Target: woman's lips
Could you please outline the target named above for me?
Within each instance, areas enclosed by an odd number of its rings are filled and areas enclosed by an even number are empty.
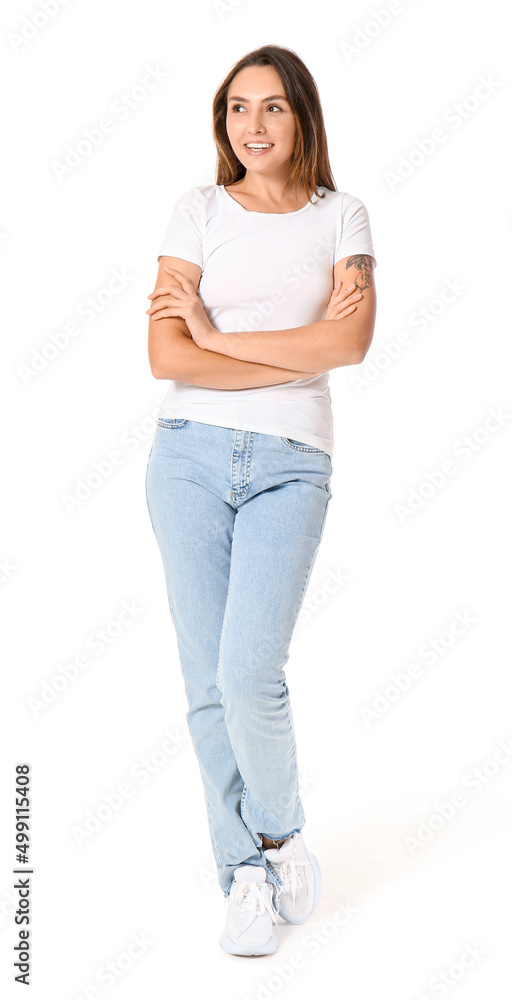
[[[260,156],[270,152],[273,147],[274,149],[274,144],[271,144],[270,147],[266,147],[259,150],[254,150],[248,147],[247,144],[244,144],[244,147],[250,155]]]

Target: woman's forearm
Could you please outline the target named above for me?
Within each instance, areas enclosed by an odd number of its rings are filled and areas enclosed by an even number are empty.
[[[170,379],[208,388],[227,389],[238,389],[259,387],[284,383],[316,376],[319,370],[305,371],[235,359],[223,354],[199,348],[188,334],[174,331],[171,339],[166,345],[167,349],[160,357],[159,363],[153,374],[160,379]]]
[[[340,320],[324,320],[296,328],[273,331],[250,331],[227,333],[212,331],[207,340],[208,350],[242,361],[278,366],[289,367],[296,371],[309,372],[314,368],[327,371],[337,367],[360,363],[362,352],[361,344],[366,335],[362,335],[361,320],[355,313]]]
[[[317,376],[320,372],[307,372],[282,368],[271,365],[242,361],[211,352],[203,352],[220,359],[221,364],[213,363],[200,371],[189,372],[183,380],[190,384],[204,387],[231,390],[247,388],[253,388],[285,383]]]

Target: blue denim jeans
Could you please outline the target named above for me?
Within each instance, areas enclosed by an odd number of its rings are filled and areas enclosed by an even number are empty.
[[[227,897],[236,867],[245,864],[266,867],[268,881],[280,883],[263,854],[262,835],[279,841],[303,827],[305,816],[299,793],[297,758],[292,713],[284,669],[288,659],[290,642],[321,541],[330,497],[331,457],[324,451],[288,438],[183,419],[159,417],[147,465],[146,494],[151,521],[162,559],[170,611],[177,637],[180,662],[188,704],[187,722],[202,777],[211,842],[221,888]],[[185,831],[187,803],[183,801],[181,823]]]

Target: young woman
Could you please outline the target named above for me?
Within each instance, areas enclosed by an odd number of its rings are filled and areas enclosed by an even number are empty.
[[[300,58],[290,49],[269,45],[247,54],[228,73],[213,100],[213,132],[217,150],[217,183],[193,188],[178,199],[160,252],[158,273],[149,311],[149,360],[154,377],[172,380],[159,416],[147,467],[146,488],[150,517],[162,558],[188,704],[187,720],[202,776],[212,849],[227,907],[225,928],[218,943],[231,955],[259,955],[275,952],[277,916],[298,924],[313,914],[321,895],[321,869],[300,833],[306,821],[299,791],[293,720],[285,672],[290,642],[321,541],[331,492],[333,441],[329,370],[362,362],[372,340],[376,308],[372,238],[365,205],[356,197],[336,190],[330,168],[322,112],[315,81]]]

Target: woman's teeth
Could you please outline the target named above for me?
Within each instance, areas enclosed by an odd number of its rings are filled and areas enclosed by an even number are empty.
[[[273,148],[273,144],[245,144],[245,146],[252,155],[261,155],[267,152],[272,148]]]

